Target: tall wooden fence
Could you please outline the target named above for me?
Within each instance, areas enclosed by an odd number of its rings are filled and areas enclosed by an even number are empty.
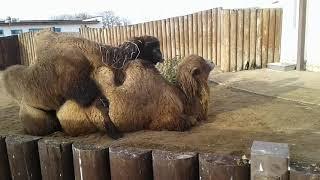
[[[182,16],[125,26],[119,26],[107,28],[94,28],[80,27],[80,36],[98,42],[115,46],[135,36],[148,35],[156,36],[161,41],[161,49],[166,60],[171,60],[177,57],[182,58],[191,54],[197,54],[211,60],[225,72],[232,71],[236,71],[266,67],[268,63],[275,62],[279,62],[280,58],[281,33],[282,15],[282,9],[259,9],[255,8],[247,9],[226,9],[217,8]],[[20,51],[22,63],[28,65],[34,63],[36,58],[35,47],[33,33],[28,32],[19,36]]]
[[[18,64],[22,63],[20,61],[19,44],[18,37],[16,36],[10,36],[8,37],[1,37],[0,40],[0,69],[3,69],[11,65]]]
[[[149,22],[125,26],[120,26],[108,28],[92,28],[82,27],[80,30],[80,35],[85,38],[102,43],[113,45],[118,45],[123,42],[134,36],[147,35],[152,35],[157,37],[161,43],[161,49],[164,55],[165,59],[172,59],[178,56],[182,58],[190,54],[197,54],[211,60],[219,66],[224,71],[239,71],[245,69],[250,69],[266,67],[268,63],[275,62],[279,62],[280,58],[281,31],[282,17],[282,9],[226,9],[216,8],[187,15]]]

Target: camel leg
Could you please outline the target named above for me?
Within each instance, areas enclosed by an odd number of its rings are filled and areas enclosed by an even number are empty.
[[[160,130],[179,131],[183,131],[188,130],[194,125],[196,120],[192,119],[193,118],[186,115],[181,115],[175,118],[171,116],[169,117],[160,117],[162,118],[152,122],[151,123],[148,127],[152,130]]]
[[[60,130],[60,125],[58,120],[55,115],[55,112],[50,112],[46,111],[33,107],[30,106],[26,104],[22,103],[20,106],[19,116],[23,124],[26,133],[33,135],[38,135],[42,136],[43,135],[47,135],[59,130]]]

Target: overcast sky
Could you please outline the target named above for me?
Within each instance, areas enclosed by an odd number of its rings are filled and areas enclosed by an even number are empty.
[[[50,17],[62,14],[73,14],[83,12],[94,14],[98,12],[109,10],[114,11],[116,15],[127,18],[133,23],[137,23],[147,21],[154,20],[191,13],[198,11],[219,7],[225,7],[236,8],[269,5],[276,0],[14,0],[16,1],[8,0],[1,0],[0,7],[0,18],[4,19],[8,16],[20,18],[20,20],[27,19],[49,19]]]

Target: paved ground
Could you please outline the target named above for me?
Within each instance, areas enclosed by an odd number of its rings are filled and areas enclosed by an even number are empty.
[[[223,84],[232,87],[256,93],[274,97],[277,97],[289,100],[320,105],[320,72],[290,71],[284,72],[280,71],[276,71],[268,69],[260,69],[262,70],[247,71],[243,71],[235,73],[220,73],[216,72],[212,73],[210,79],[215,82]]]

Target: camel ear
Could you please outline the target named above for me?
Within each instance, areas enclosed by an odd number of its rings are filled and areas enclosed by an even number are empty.
[[[200,72],[199,68],[193,68],[192,70],[192,74],[193,76],[201,74],[200,73]]]

